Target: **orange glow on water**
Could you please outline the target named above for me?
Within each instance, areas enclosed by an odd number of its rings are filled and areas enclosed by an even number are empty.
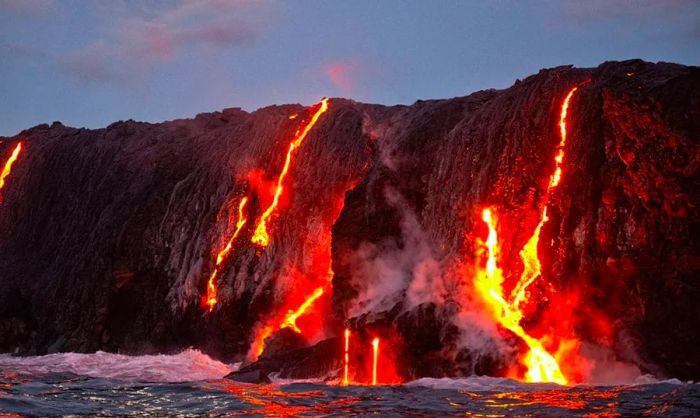
[[[207,294],[205,298],[204,304],[207,308],[210,313],[218,302],[218,291],[216,285],[216,278],[221,265],[233,247],[233,243],[247,221],[247,218],[244,213],[244,209],[249,197],[245,197],[240,200],[238,211],[238,218],[234,232],[223,249],[218,253],[216,261],[216,266],[209,279],[207,285]]]
[[[379,343],[380,339],[375,337],[372,342],[373,359],[372,372],[372,385],[377,385],[377,369],[378,365]]]
[[[260,217],[254,233],[251,239],[253,243],[264,247],[268,246],[270,239],[267,227],[268,222],[278,205],[280,197],[283,192],[284,180],[287,174],[292,161],[292,158],[295,152],[300,146],[321,115],[327,111],[329,106],[328,99],[324,97],[319,104],[314,114],[308,122],[297,130],[294,139],[290,142],[285,161],[281,172],[278,178],[276,187],[272,202]]]
[[[20,142],[16,146],[8,159],[5,163],[3,167],[2,172],[0,172],[0,191],[2,190],[5,185],[5,180],[11,172],[12,166],[15,162],[19,156],[22,149],[22,143]],[[0,202],[2,201],[2,195],[0,192]]]
[[[344,371],[343,384],[348,386],[349,382],[349,350],[350,330],[346,328],[344,332],[344,339],[345,343],[344,348]]]
[[[528,287],[538,278],[542,276],[540,257],[538,251],[541,229],[548,220],[547,208],[551,191],[558,186],[561,180],[564,149],[567,139],[567,118],[570,102],[578,87],[574,87],[568,92],[561,106],[559,118],[560,141],[555,152],[554,160],[555,166],[554,172],[551,176],[545,195],[545,199],[540,220],[532,235],[519,253],[523,266],[523,270],[509,297],[504,297],[503,284],[503,272],[497,265],[499,247],[496,229],[497,221],[491,209],[487,208],[482,211],[482,219],[487,224],[489,232],[485,245],[488,255],[484,269],[478,269],[474,286],[490,308],[500,324],[520,337],[526,344],[529,350],[520,360],[527,368],[524,378],[530,382],[552,382],[565,385],[568,381],[561,371],[558,361],[545,348],[541,339],[535,339],[522,328],[521,323],[524,315],[520,305],[529,301]]]

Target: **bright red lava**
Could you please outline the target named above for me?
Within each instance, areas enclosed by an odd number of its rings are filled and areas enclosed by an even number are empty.
[[[530,293],[526,290],[536,279],[542,277],[541,261],[538,249],[541,229],[547,220],[547,208],[551,191],[560,184],[562,173],[562,166],[567,138],[567,116],[571,99],[579,88],[576,86],[569,90],[561,105],[559,121],[560,141],[554,155],[555,170],[550,177],[540,220],[532,235],[520,252],[520,256],[523,264],[523,270],[509,297],[505,297],[503,287],[504,275],[497,263],[500,246],[497,233],[497,220],[492,208],[483,209],[482,217],[490,232],[484,244],[488,256],[484,268],[478,267],[475,283],[476,289],[488,306],[499,323],[520,337],[528,347],[528,352],[519,360],[528,369],[523,378],[529,382],[552,382],[560,384],[567,384],[568,380],[562,372],[557,359],[543,346],[547,337],[535,338],[522,328],[521,323],[525,315],[520,305],[530,302]],[[553,336],[553,340],[558,340],[557,336]]]
[[[260,217],[251,241],[255,244],[265,247],[269,245],[270,238],[267,228],[267,224],[271,216],[279,204],[279,199],[283,192],[284,181],[290,167],[294,153],[300,146],[320,117],[324,113],[328,110],[329,106],[328,99],[324,98],[317,106],[316,111],[308,122],[300,127],[290,143],[282,170],[278,178],[276,187],[272,202]]]
[[[22,144],[20,141],[16,146],[8,159],[5,163],[3,167],[2,172],[0,172],[0,192],[4,188],[6,179],[11,172],[13,165],[19,156],[22,149]],[[2,194],[0,193],[0,203],[2,200]]]
[[[216,278],[221,265],[231,250],[234,242],[243,227],[247,221],[247,218],[244,213],[244,209],[249,197],[245,197],[240,200],[238,211],[238,218],[234,232],[223,249],[218,253],[216,261],[216,266],[209,279],[207,286],[207,294],[202,304],[207,307],[207,308],[210,313],[218,302],[218,290],[216,284]]]

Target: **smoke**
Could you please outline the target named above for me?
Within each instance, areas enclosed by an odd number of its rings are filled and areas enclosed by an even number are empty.
[[[388,187],[383,192],[388,204],[397,210],[400,218],[399,226],[401,231],[400,239],[388,238],[379,243],[362,243],[353,256],[353,272],[352,283],[359,292],[358,297],[354,300],[349,313],[352,317],[368,313],[377,313],[389,310],[402,303],[406,302],[405,309],[410,309],[422,303],[429,302],[441,303],[445,290],[442,282],[441,267],[415,214],[403,197],[394,188]]]
[[[583,342],[577,348],[576,357],[572,361],[563,363],[561,367],[570,367],[577,368],[580,375],[579,380],[585,384],[604,385],[611,385],[634,384],[649,379],[649,375],[643,375],[640,369],[637,365],[631,363],[620,361],[611,349],[594,344]]]

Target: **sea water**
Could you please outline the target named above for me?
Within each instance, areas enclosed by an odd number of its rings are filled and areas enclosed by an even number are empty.
[[[216,361],[196,350],[187,350],[175,355],[130,356],[100,352],[92,354],[65,353],[31,357],[14,357],[0,354],[0,416],[235,416],[449,416],[453,415],[490,416],[668,416],[688,417],[700,416],[700,385],[676,380],[656,381],[648,377],[624,385],[564,387],[552,384],[527,384],[503,378],[475,377],[448,379],[420,379],[402,385],[386,386],[343,386],[310,380],[300,381],[273,380],[274,384],[258,385],[235,382],[222,378],[237,367]]]

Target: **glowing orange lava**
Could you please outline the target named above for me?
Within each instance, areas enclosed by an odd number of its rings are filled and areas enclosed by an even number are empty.
[[[554,157],[555,165],[555,171],[550,178],[549,184],[545,194],[545,201],[540,221],[534,231],[533,234],[520,252],[520,256],[523,263],[523,271],[520,279],[514,288],[511,294],[511,299],[517,310],[521,302],[527,300],[528,296],[526,292],[527,288],[535,279],[541,275],[541,264],[538,253],[538,246],[540,233],[543,225],[548,220],[547,213],[547,207],[551,191],[558,186],[561,180],[563,158],[567,137],[567,126],[566,121],[570,100],[578,89],[578,86],[571,89],[566,96],[561,106],[559,122],[560,140]]]
[[[331,285],[332,275],[331,271],[326,283],[322,286],[315,289],[310,296],[306,298],[302,304],[295,310],[288,310],[284,318],[275,325],[275,321],[270,321],[257,332],[249,351],[248,357],[258,359],[264,350],[264,346],[265,340],[269,337],[276,331],[285,328],[289,328],[301,335],[302,331],[296,324],[297,319],[305,314],[314,303],[318,299],[325,293],[326,286]]]
[[[375,337],[372,342],[373,357],[372,378],[372,385],[377,385],[377,373],[379,346],[379,338]]]
[[[485,244],[488,255],[485,269],[478,269],[475,284],[477,290],[490,307],[499,323],[517,335],[527,344],[529,351],[520,361],[528,368],[524,379],[530,382],[553,382],[566,385],[567,380],[562,373],[557,360],[544,347],[542,341],[532,337],[520,326],[523,315],[520,305],[529,299],[528,287],[542,274],[538,246],[541,229],[548,220],[547,209],[551,192],[561,181],[563,159],[567,136],[567,126],[566,122],[570,101],[579,87],[574,87],[568,92],[561,106],[559,122],[560,140],[554,157],[555,171],[551,176],[545,195],[545,200],[540,220],[532,235],[519,254],[524,265],[520,278],[513,288],[509,298],[504,297],[503,286],[503,274],[496,261],[499,251],[495,217],[490,208],[484,209],[482,213],[482,219],[488,225],[489,233]]]
[[[562,373],[557,362],[552,355],[547,352],[540,341],[530,336],[521,326],[522,313],[517,306],[507,301],[503,295],[503,279],[502,270],[497,266],[496,258],[499,251],[496,228],[496,218],[489,208],[483,210],[482,218],[489,228],[489,234],[485,243],[488,253],[486,268],[478,270],[475,282],[475,287],[491,309],[494,315],[500,324],[520,337],[527,344],[529,351],[521,361],[528,369],[525,376],[526,380],[532,382],[553,382],[566,385],[567,381]]]
[[[324,287],[319,287],[314,290],[312,294],[297,310],[288,312],[283,321],[280,328],[288,327],[299,333],[302,331],[296,326],[296,320],[305,313],[310,306],[320,297],[324,294]]]
[[[238,218],[234,232],[224,248],[217,254],[216,266],[209,279],[207,286],[207,294],[205,299],[205,303],[210,313],[214,307],[218,302],[218,293],[216,285],[216,279],[220,266],[223,262],[231,250],[234,242],[236,238],[247,221],[247,218],[244,213],[244,208],[249,198],[245,197],[240,200],[238,211]]]
[[[344,332],[345,343],[344,350],[344,371],[343,384],[348,386],[349,382],[349,348],[350,330],[346,328]]]
[[[323,98],[319,104],[317,109],[308,123],[299,128],[296,133],[294,138],[289,145],[284,165],[278,178],[275,192],[271,203],[268,208],[264,211],[259,220],[251,240],[255,244],[265,247],[269,245],[269,234],[267,230],[267,224],[270,217],[278,206],[280,197],[283,191],[283,184],[291,163],[294,150],[298,149],[308,134],[323,113],[327,111],[329,106],[327,98]]]
[[[5,184],[5,180],[7,176],[11,173],[12,165],[17,159],[22,149],[22,143],[20,142],[16,146],[8,159],[5,163],[2,171],[0,174],[0,191],[2,190]],[[2,196],[0,193],[0,203],[2,200]]]

